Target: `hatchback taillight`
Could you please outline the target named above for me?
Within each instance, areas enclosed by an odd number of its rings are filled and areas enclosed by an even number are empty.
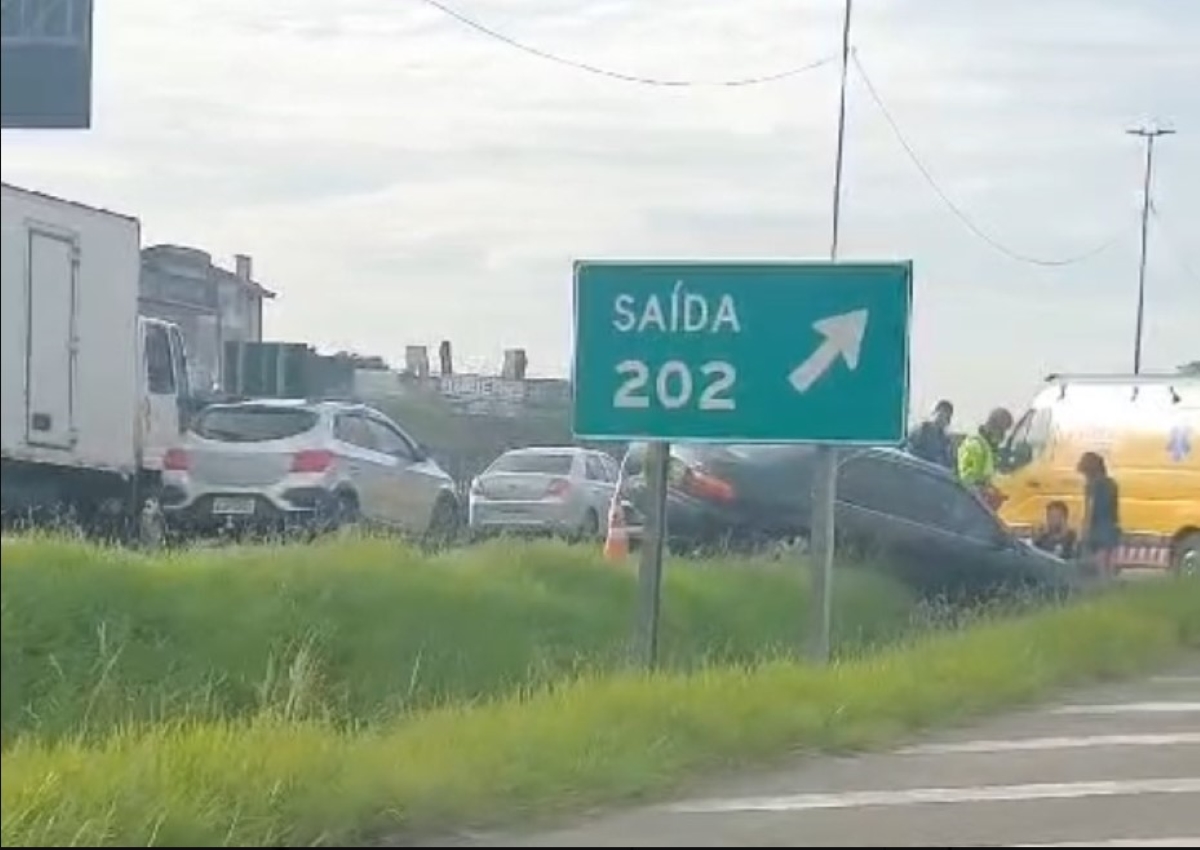
[[[190,467],[190,458],[188,454],[184,449],[178,448],[171,448],[166,451],[163,457],[162,466],[164,471],[181,472],[187,471]]]
[[[547,487],[547,496],[557,498],[565,496],[570,488],[570,482],[566,479],[558,478],[552,480]]]
[[[305,450],[298,452],[293,456],[291,468],[292,473],[321,473],[327,471],[334,463],[334,454],[327,450]]]

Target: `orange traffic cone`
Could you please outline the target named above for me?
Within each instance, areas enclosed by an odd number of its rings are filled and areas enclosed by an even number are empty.
[[[606,538],[603,549],[603,557],[609,561],[623,561],[628,557],[630,549],[628,531],[625,524],[624,511],[619,496],[614,496],[609,509]]]

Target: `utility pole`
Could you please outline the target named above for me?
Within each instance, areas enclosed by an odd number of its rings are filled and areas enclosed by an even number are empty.
[[[839,252],[840,220],[846,126],[848,75],[851,50],[851,29],[853,0],[845,0],[842,33],[839,100],[832,211],[830,259],[836,262]]]
[[[837,482],[839,464],[838,449],[833,446],[820,446],[818,450],[816,473],[814,478],[810,546],[812,577],[811,587],[809,653],[813,660],[819,663],[828,663],[831,653],[833,576],[835,559]],[[832,209],[830,259],[836,261],[839,255],[840,220],[846,125],[848,75],[851,52],[851,27],[853,0],[845,0],[842,34],[841,67]]]
[[[1144,126],[1127,130],[1127,134],[1145,139],[1146,146],[1142,212],[1141,217],[1141,239],[1133,366],[1134,374],[1141,374],[1144,321],[1148,239],[1148,224],[1152,201],[1151,197],[1153,170],[1153,161],[1155,142],[1159,137],[1173,135],[1174,129]]]

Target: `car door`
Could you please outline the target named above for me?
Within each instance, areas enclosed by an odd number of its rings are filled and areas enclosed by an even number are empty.
[[[422,533],[429,528],[435,504],[445,482],[436,465],[421,452],[414,440],[382,415],[372,413],[368,415],[368,422],[380,451],[388,457],[390,461],[385,471],[393,520],[397,526],[413,533]]]
[[[917,501],[923,514],[919,517],[926,531],[930,551],[939,566],[939,578],[951,586],[963,589],[978,590],[1004,583],[1015,576],[1007,576],[1008,539],[994,514],[975,494],[951,479],[928,475],[921,472],[923,498]]]
[[[615,487],[615,479],[610,468],[598,453],[588,453],[585,459],[585,470],[589,507],[595,512],[603,528]]]
[[[155,322],[144,322],[142,326],[143,375],[142,424],[141,430],[143,462],[149,469],[160,469],[165,452],[180,442],[179,384],[169,331],[166,325]]]
[[[621,472],[621,464],[611,456],[605,453],[600,453],[599,456],[607,469],[609,474],[609,480],[613,482],[614,486],[620,482]]]
[[[923,495],[913,490],[913,482],[903,466],[876,452],[868,451],[852,455],[841,464],[838,480],[839,500],[836,521],[839,544],[866,558],[877,559],[907,580],[917,581],[924,570],[928,557],[926,535],[918,519],[923,513],[915,503]]]
[[[608,525],[608,516],[611,505],[611,499],[618,496],[624,501],[624,493],[618,493],[623,483],[621,463],[606,453],[600,453],[600,457],[607,470],[609,479],[612,483],[609,499],[610,501],[604,505],[604,510],[601,516],[602,527],[606,530]]]
[[[390,496],[387,470],[390,465],[389,459],[380,451],[366,417],[358,412],[348,412],[337,415],[334,428],[335,437],[342,445],[341,451],[347,474],[359,502],[359,508],[363,518],[378,523],[393,524],[394,508],[389,506]]]

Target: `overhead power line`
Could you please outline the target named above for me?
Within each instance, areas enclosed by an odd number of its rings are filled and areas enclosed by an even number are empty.
[[[522,42],[463,13],[442,0],[418,0],[473,31],[534,57],[582,72],[623,82],[655,87],[684,88],[738,88],[768,84],[785,80],[832,63],[838,56],[828,56],[806,64],[756,76],[720,79],[665,78],[633,74],[581,61]],[[1119,241],[1119,233],[1084,253],[1060,258],[1037,257],[1014,250],[987,232],[942,187],[909,140],[860,60],[856,50],[851,53],[852,61],[869,94],[891,129],[897,141],[937,196],[966,229],[994,250],[1012,260],[1036,266],[1059,267],[1077,264],[1100,255]],[[1191,275],[1193,269],[1185,266]]]
[[[738,78],[705,80],[701,79],[663,78],[632,74],[599,66],[554,53],[522,42],[476,20],[439,0],[417,0],[481,34],[515,49],[547,61],[594,75],[624,82],[656,87],[691,88],[736,88],[762,85],[782,81],[816,69],[832,62],[837,57],[829,56],[800,66],[796,66],[763,75]]]
[[[974,221],[971,217],[941,186],[907,137],[871,79],[856,52],[852,56],[852,60],[872,99],[892,131],[897,141],[934,192],[956,218],[973,234],[999,253],[1016,261],[1037,266],[1056,267],[1072,265],[1091,259],[1107,250],[1118,241],[1119,236],[1115,235],[1106,241],[1086,252],[1062,258],[1047,258],[1034,256],[1015,251],[992,236]]]

